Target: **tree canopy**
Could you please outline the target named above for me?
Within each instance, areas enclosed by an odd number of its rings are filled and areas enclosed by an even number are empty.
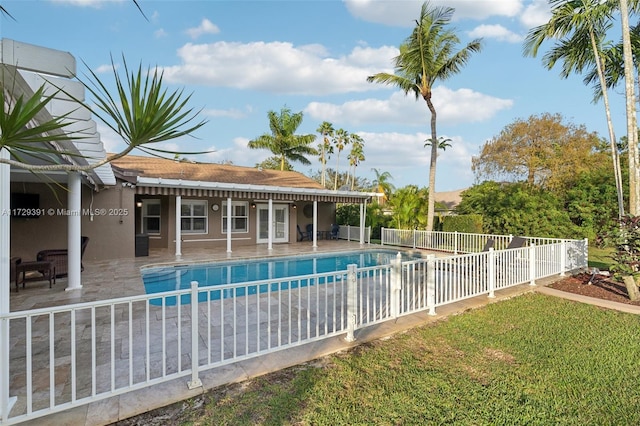
[[[286,161],[293,161],[308,165],[312,163],[305,157],[308,155],[318,155],[318,151],[310,145],[315,141],[316,136],[312,134],[300,135],[295,134],[303,119],[303,112],[293,113],[288,107],[283,107],[280,112],[270,111],[268,113],[269,125],[271,133],[266,133],[248,142],[248,147],[252,149],[267,149],[280,159],[280,170],[285,170]]]
[[[540,115],[532,115],[527,120],[517,119],[502,130],[499,135],[484,144],[479,155],[472,158],[472,169],[478,180],[488,179],[514,181],[524,180],[531,185],[538,185],[548,188],[561,187],[571,176],[591,167],[594,160],[607,161],[600,156],[595,158],[591,156],[602,143],[598,135],[587,131],[585,126],[564,122],[562,115],[546,113]]]

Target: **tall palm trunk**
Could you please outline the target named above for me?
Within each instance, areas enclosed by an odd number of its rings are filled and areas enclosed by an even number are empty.
[[[628,153],[629,157],[629,210],[631,214],[635,216],[640,214],[640,189],[639,182],[640,178],[638,169],[639,163],[638,152],[636,115],[635,106],[633,53],[631,48],[628,6],[627,0],[620,0],[620,7],[622,31],[623,51],[625,79],[626,108],[627,124]]]
[[[603,97],[603,101],[605,108],[610,144],[612,161],[613,165],[617,196],[618,206],[618,218],[621,219],[624,214],[624,200],[621,169],[614,131],[611,116],[610,106],[608,98],[607,86],[604,74],[604,67],[600,53],[592,26],[589,30],[590,41],[593,51],[598,76]]]
[[[340,155],[340,151],[338,151],[336,165],[335,177],[334,182],[334,190],[337,190],[338,184],[339,163]]]
[[[322,172],[321,173],[321,185],[326,188],[326,153],[324,141],[323,143],[321,153]]]
[[[430,93],[424,97],[431,113],[431,137],[433,142],[431,145],[430,168],[429,173],[429,181],[427,223],[426,231],[433,231],[433,226],[435,211],[435,189],[436,173],[437,151],[438,150],[436,126],[436,111],[434,106],[431,101],[431,96]]]

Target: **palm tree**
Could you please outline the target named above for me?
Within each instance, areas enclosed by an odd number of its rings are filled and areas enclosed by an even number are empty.
[[[543,64],[550,70],[559,60],[564,62],[561,76],[566,79],[574,72],[581,73],[586,68],[594,68],[598,79],[597,86],[599,95],[603,98],[608,128],[610,147],[617,193],[619,219],[624,215],[624,201],[622,185],[622,176],[607,92],[608,84],[605,77],[606,63],[603,59],[603,39],[612,26],[611,12],[615,7],[611,1],[604,2],[589,0],[552,0],[552,16],[549,22],[531,30],[527,36],[524,46],[525,54],[535,57],[541,44],[546,40],[552,38],[561,40],[543,58]],[[593,82],[593,76],[588,73],[584,80],[587,84]]]
[[[305,156],[318,154],[317,150],[310,145],[315,141],[316,136],[311,134],[303,135],[296,135],[295,132],[302,122],[303,116],[303,112],[293,113],[289,108],[283,107],[279,113],[272,111],[268,111],[269,125],[272,134],[266,133],[248,142],[248,147],[252,149],[268,149],[276,156],[280,159],[280,170],[284,170],[286,161],[296,161],[306,165],[312,164]]]
[[[394,185],[389,182],[392,178],[391,174],[385,171],[381,173],[378,169],[372,167],[372,170],[375,174],[375,179],[373,182],[372,189],[377,192],[385,194],[380,204],[385,204],[386,201],[390,199],[392,193],[395,189]],[[377,197],[376,200],[380,200]]]
[[[634,73],[633,55],[631,46],[629,20],[628,0],[619,0],[620,8],[622,32],[625,83],[628,149],[629,161],[630,212],[633,216],[640,214],[640,179],[638,167],[640,166],[640,160],[638,156],[638,146],[637,123],[635,107],[635,99],[634,86],[635,82]]]
[[[336,163],[335,177],[334,182],[334,190],[337,190],[338,186],[339,168],[340,153],[344,150],[345,146],[349,143],[349,133],[343,129],[338,129],[334,134],[332,140],[333,144],[337,150]]]
[[[326,188],[326,166],[327,160],[329,156],[333,151],[330,138],[333,136],[334,130],[333,125],[325,120],[318,128],[316,131],[321,134],[322,138],[322,142],[318,146],[320,153],[320,161],[322,165],[321,178],[321,185]]]
[[[352,168],[351,179],[351,185],[350,189],[353,190],[355,185],[356,168],[360,162],[365,160],[364,151],[364,140],[359,135],[355,134],[350,134],[350,142],[352,147],[350,152],[348,156],[350,168]],[[349,182],[349,174],[348,172],[347,181],[347,185]]]
[[[433,86],[437,80],[444,80],[460,72],[472,53],[481,51],[481,39],[475,39],[457,52],[453,52],[460,41],[455,32],[447,28],[453,16],[454,9],[449,7],[430,7],[429,2],[425,2],[422,6],[420,16],[412,33],[400,47],[400,53],[395,59],[395,74],[379,73],[367,78],[368,82],[375,82],[396,86],[406,93],[412,92],[416,98],[422,97],[426,103],[431,114],[431,140],[437,141],[437,116],[435,108],[432,102],[432,92]],[[438,144],[432,144],[430,161],[427,230],[432,230],[435,210],[435,187],[436,167]]]

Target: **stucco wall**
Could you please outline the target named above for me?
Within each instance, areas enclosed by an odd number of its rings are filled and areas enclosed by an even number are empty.
[[[133,257],[134,253],[134,209],[132,189],[118,186],[95,193],[88,187],[82,186],[81,235],[88,236],[90,240],[84,255],[84,259],[104,259]],[[24,260],[35,260],[37,252],[44,249],[67,248],[67,234],[69,215],[67,208],[67,193],[65,188],[54,184],[47,185],[42,183],[11,183],[11,192],[30,193],[39,194],[39,208],[44,212],[39,218],[30,219],[11,217],[11,256],[20,256]]]
[[[227,239],[227,234],[222,232],[223,203],[226,203],[226,198],[202,198],[182,197],[182,200],[197,199],[207,201],[207,232],[196,234],[182,233],[182,253],[188,252],[189,248],[211,248],[217,250],[226,249]],[[161,199],[161,235],[155,236],[150,236],[150,249],[163,248],[171,250],[175,247],[176,230],[175,221],[175,196],[144,196],[137,196],[137,200],[150,199]],[[268,204],[266,200],[258,201],[251,199],[234,199],[234,201],[246,202],[248,206],[248,232],[232,234],[232,247],[252,245],[256,245],[257,235],[257,217],[258,207],[252,209],[252,205]],[[312,223],[313,218],[306,218],[303,210],[304,206],[311,203],[304,202],[288,203],[279,203],[275,201],[274,205],[287,204],[289,212],[288,235],[288,243],[294,243],[298,240],[297,224],[304,230],[307,223]],[[318,203],[318,230],[329,231],[335,220],[335,203]],[[135,221],[139,222],[140,209],[137,209]],[[134,229],[138,232],[140,226],[137,222]],[[217,205],[217,209],[212,209],[213,205]]]

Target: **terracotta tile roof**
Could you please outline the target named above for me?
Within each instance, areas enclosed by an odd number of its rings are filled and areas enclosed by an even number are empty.
[[[255,168],[224,164],[204,163],[199,163],[184,161],[177,161],[152,157],[136,156],[128,155],[110,163],[117,168],[129,172],[134,171],[137,176],[153,178],[176,179],[195,181],[248,184],[300,188],[324,189],[319,183],[298,172],[269,170],[262,170]]]

